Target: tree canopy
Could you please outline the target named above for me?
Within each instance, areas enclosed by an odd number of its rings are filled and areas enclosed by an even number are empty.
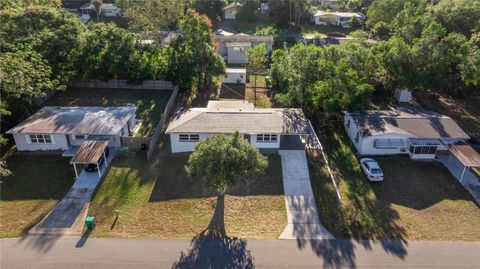
[[[220,194],[224,193],[227,187],[235,184],[242,180],[247,180],[259,175],[263,174],[268,165],[267,158],[261,155],[259,151],[243,138],[239,132],[234,132],[232,135],[218,134],[201,141],[189,157],[188,162],[185,169],[190,176],[196,179],[202,180],[207,186],[212,188]]]

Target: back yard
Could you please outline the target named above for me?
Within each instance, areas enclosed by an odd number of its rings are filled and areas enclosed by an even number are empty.
[[[186,176],[184,168],[189,154],[169,154],[169,142],[164,142],[159,152],[153,160],[147,162],[144,152],[128,152],[118,155],[90,205],[89,214],[95,216],[97,226],[91,235],[102,237],[111,237],[115,236],[126,237],[159,238],[192,238],[206,229],[213,215],[216,199],[213,193],[198,182],[193,181]],[[242,184],[230,188],[225,198],[225,224],[228,236],[235,236],[245,238],[277,238],[283,230],[286,224],[286,214],[284,201],[280,158],[276,156],[270,156],[267,174],[248,185]],[[116,222],[115,210],[119,211],[120,216]]]
[[[121,106],[132,104],[137,105],[137,120],[141,120],[142,124],[135,135],[140,137],[145,136],[150,136],[153,132],[163,113],[165,107],[171,95],[172,91],[154,90],[130,89],[90,89],[70,88],[63,92],[59,92],[44,105],[50,106]]]
[[[466,190],[453,178],[444,166],[436,162],[427,162],[413,161],[406,157],[394,157],[376,158],[379,162],[385,175],[384,183],[369,183],[365,178],[353,151],[349,141],[342,130],[324,129],[321,138],[330,158],[343,200],[342,204],[338,203],[333,186],[319,158],[311,158],[311,165],[312,183],[317,201],[320,218],[327,229],[338,238],[373,239],[426,240],[450,240],[479,241],[478,224],[480,220],[480,211]]]
[[[7,164],[13,175],[6,177],[2,177],[1,185],[0,206],[0,237],[10,237],[19,236],[25,233],[47,214],[68,191],[74,180],[74,174],[72,166],[69,163],[69,158],[63,158],[57,155],[36,155],[16,154],[7,158]]]

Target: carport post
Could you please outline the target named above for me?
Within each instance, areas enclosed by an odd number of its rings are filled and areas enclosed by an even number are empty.
[[[108,166],[108,161],[105,154],[105,150],[103,153],[103,155],[105,162],[106,166]]]
[[[77,180],[78,178],[78,173],[76,165],[76,163],[73,163],[74,168],[76,177]]]
[[[465,165],[460,179],[460,183],[462,183],[463,178],[466,171],[466,167],[467,168]]]
[[[100,167],[98,163],[98,159],[97,161],[96,165],[97,163],[97,168],[99,176],[101,179],[101,174]]]

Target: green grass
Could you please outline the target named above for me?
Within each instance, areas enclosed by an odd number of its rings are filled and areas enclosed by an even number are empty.
[[[88,89],[70,88],[63,92],[59,92],[45,104],[48,106],[121,106],[131,104],[137,105],[137,113],[136,118],[143,121],[141,126],[135,135],[139,137],[148,136],[152,135],[157,124],[160,120],[167,102],[171,95],[172,91],[151,90],[129,89]]]
[[[374,239],[423,240],[453,240],[476,241],[480,240],[480,235],[474,224],[480,222],[480,211],[466,190],[453,178],[445,167],[439,163],[413,161],[406,157],[375,158],[379,161],[385,175],[384,183],[371,183],[366,180],[355,156],[350,142],[342,130],[324,129],[322,140],[333,167],[343,202],[339,204],[332,184],[324,167],[319,158],[315,157],[311,159],[312,184],[315,194],[320,217],[325,227],[338,238]]]
[[[96,228],[91,235],[101,237],[171,238],[191,238],[206,229],[213,215],[216,199],[213,192],[205,187],[198,181],[193,181],[186,176],[184,169],[188,154],[169,154],[169,144],[165,143],[160,149],[159,153],[152,161],[147,161],[143,152],[129,152],[118,155],[90,205],[89,214],[96,217]],[[227,235],[248,238],[277,238],[282,231],[286,224],[286,215],[283,194],[280,159],[276,156],[270,158],[270,164],[266,175],[248,185],[240,184],[229,189],[225,198],[225,222]],[[115,223],[115,210],[119,210],[120,214],[119,218]]]
[[[0,207],[0,237],[11,237],[23,235],[27,231],[46,215],[67,192],[73,183],[74,179],[74,173],[68,158],[63,158],[57,155],[21,155],[17,154],[7,158],[7,165],[13,174],[7,177],[2,177]]]

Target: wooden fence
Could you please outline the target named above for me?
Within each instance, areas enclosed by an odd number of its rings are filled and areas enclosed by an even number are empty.
[[[154,152],[158,143],[160,136],[163,131],[172,108],[179,91],[179,90],[178,86],[175,86],[174,91],[173,91],[165,108],[161,118],[155,129],[154,133],[151,137],[147,153],[147,158],[150,159]]]
[[[72,87],[83,88],[103,88],[134,89],[150,89],[167,90],[171,90],[175,88],[175,86],[172,82],[168,81],[156,80],[147,80],[140,84],[129,84],[127,80],[117,80],[114,79],[106,81],[97,80],[79,81],[69,83],[68,86]]]

